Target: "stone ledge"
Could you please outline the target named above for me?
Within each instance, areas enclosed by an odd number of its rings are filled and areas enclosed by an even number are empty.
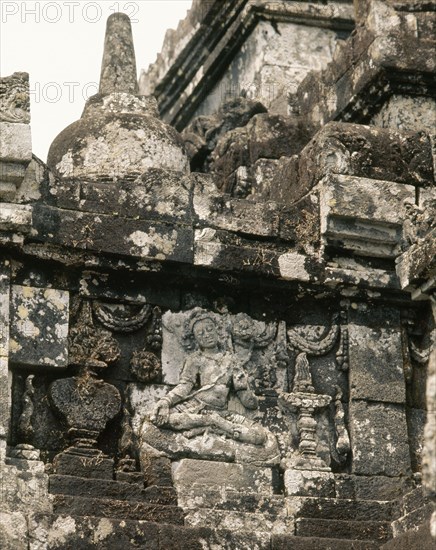
[[[69,514],[73,515],[138,520],[153,521],[171,524],[183,524],[184,518],[184,514],[181,508],[173,505],[165,505],[134,501],[111,500],[62,495],[53,495],[53,508],[55,513],[62,514]]]
[[[332,537],[337,538],[378,541],[383,542],[387,541],[391,536],[390,523],[379,521],[357,521],[318,519],[301,518],[296,520],[296,536],[312,536],[324,538]]]

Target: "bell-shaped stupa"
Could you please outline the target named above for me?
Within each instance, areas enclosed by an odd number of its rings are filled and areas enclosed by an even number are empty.
[[[189,171],[189,163],[184,151],[182,141],[177,131],[159,119],[156,100],[152,97],[139,95],[136,71],[136,64],[131,25],[129,17],[121,12],[108,17],[101,73],[99,92],[88,100],[81,118],[69,126],[56,137],[49,151],[47,164],[58,178],[97,183],[113,183],[118,181],[136,179],[150,168],[171,170],[185,173]]]

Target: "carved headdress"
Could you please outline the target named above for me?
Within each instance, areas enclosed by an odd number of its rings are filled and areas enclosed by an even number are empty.
[[[203,320],[209,320],[213,322],[219,331],[219,325],[216,318],[213,313],[207,311],[198,307],[192,310],[190,314],[185,321],[184,328],[183,343],[184,347],[188,350],[192,350],[196,348],[195,339],[193,335],[193,330],[196,323]]]

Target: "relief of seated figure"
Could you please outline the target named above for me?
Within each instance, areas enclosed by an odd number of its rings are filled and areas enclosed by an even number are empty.
[[[243,360],[233,352],[223,349],[216,322],[212,314],[202,310],[194,310],[186,323],[186,337],[191,338],[195,350],[185,358],[178,384],[164,397],[160,399],[149,417],[144,420],[141,432],[141,450],[146,453],[173,458],[187,457],[219,460],[268,464],[278,463],[280,458],[276,437],[257,421],[258,401],[250,387]],[[234,405],[229,409],[230,402]]]

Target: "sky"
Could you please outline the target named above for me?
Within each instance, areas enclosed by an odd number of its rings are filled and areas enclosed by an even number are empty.
[[[49,146],[57,135],[69,124],[80,118],[86,99],[97,92],[103,50],[106,21],[111,14],[118,11],[126,13],[131,17],[138,73],[156,60],[157,53],[161,50],[166,30],[177,27],[179,20],[184,18],[192,0],[179,0],[95,1],[82,0],[36,1],[0,1],[0,76],[7,76],[17,71],[28,72],[30,77],[32,144],[34,154],[46,162]]]

